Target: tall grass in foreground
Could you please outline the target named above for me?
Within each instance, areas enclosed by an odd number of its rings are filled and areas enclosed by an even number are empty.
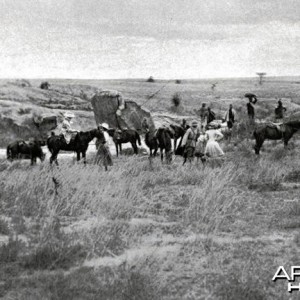
[[[237,236],[247,233],[255,234],[268,228],[267,219],[259,223],[254,217],[259,210],[265,212],[265,218],[274,214],[274,205],[260,195],[260,189],[270,186],[275,191],[285,178],[299,168],[299,162],[290,159],[298,156],[294,153],[280,156],[280,152],[269,156],[250,156],[249,145],[245,142],[238,145],[238,149],[223,164],[215,165],[208,163],[204,165],[181,166],[181,160],[177,160],[170,165],[162,165],[158,159],[150,166],[147,159],[131,157],[121,158],[108,173],[98,166],[75,164],[64,162],[58,167],[45,164],[32,167],[17,162],[12,165],[1,163],[0,183],[1,191],[0,214],[10,218],[12,223],[23,224],[22,232],[26,234],[28,241],[26,245],[18,240],[12,239],[1,251],[6,274],[10,274],[11,263],[18,263],[19,271],[27,275],[17,281],[16,289],[7,282],[1,296],[10,291],[10,296],[19,295],[26,291],[33,298],[39,299],[44,288],[47,292],[44,299],[59,298],[57,291],[68,299],[67,291],[76,298],[91,299],[100,293],[108,295],[106,299],[130,299],[176,299],[171,289],[177,286],[172,275],[166,276],[165,268],[176,269],[173,260],[182,261],[176,275],[180,278],[186,268],[191,268],[190,272],[200,273],[199,293],[208,292],[221,299],[236,299],[244,293],[234,278],[226,281],[226,274],[231,273],[230,268],[219,268],[225,263],[224,252],[231,250],[217,244],[214,239],[220,235],[230,233]],[[156,238],[162,244],[170,234],[176,239],[183,239],[181,249],[188,249],[181,255],[171,254],[164,262],[155,251],[150,263],[148,254],[143,262],[134,263],[126,261],[126,268],[122,269],[122,256],[131,249],[142,247],[146,241]],[[77,290],[72,294],[70,286],[79,284],[73,272],[60,273],[60,281],[53,280],[45,273],[38,274],[39,270],[69,270],[80,267],[83,263],[92,259],[106,259],[107,257],[114,258],[121,263],[114,266],[108,266],[104,273],[105,278],[95,270],[88,270],[76,273],[78,277],[92,282],[90,288]],[[203,274],[208,277],[217,270],[222,274],[223,285],[212,282],[210,287],[203,287],[201,280]],[[198,236],[205,235],[207,240],[198,240],[194,243],[183,241],[186,236]],[[208,262],[206,269],[201,261],[191,267],[198,256],[205,256]],[[258,277],[254,279],[252,286],[249,282],[250,295],[262,295],[257,291],[252,291]],[[11,226],[2,221],[2,232],[10,234]],[[231,282],[236,286],[235,292],[224,294]],[[132,226],[135,219],[148,220],[139,226]],[[34,291],[29,289],[33,281],[38,282]],[[122,286],[122,291],[117,293],[116,286]],[[246,250],[244,248],[237,251],[238,255]],[[0,279],[6,276],[0,271]],[[182,300],[186,291],[182,288]],[[239,276],[240,269],[233,271]],[[27,221],[18,221],[25,216]],[[10,280],[17,280],[12,274]]]

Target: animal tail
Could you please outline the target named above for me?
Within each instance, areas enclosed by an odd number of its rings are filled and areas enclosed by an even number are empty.
[[[10,160],[12,156],[11,149],[9,145],[7,148],[7,153],[6,151],[7,155],[7,159]]]
[[[137,131],[136,133],[136,138],[138,142],[138,145],[141,146],[141,140],[139,135]]]

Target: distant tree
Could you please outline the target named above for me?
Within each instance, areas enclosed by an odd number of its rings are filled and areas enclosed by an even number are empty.
[[[255,73],[259,76],[259,84],[262,85],[264,76],[266,76],[267,73],[261,72],[257,72],[259,73]]]
[[[178,79],[174,82],[177,84],[181,84],[181,80]]]
[[[147,79],[147,82],[155,82],[154,78],[151,76]]]

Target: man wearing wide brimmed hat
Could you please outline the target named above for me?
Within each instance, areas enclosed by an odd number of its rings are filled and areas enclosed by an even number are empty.
[[[182,141],[181,145],[184,146],[184,160],[183,165],[188,159],[191,163],[194,157],[197,140],[200,135],[200,132],[198,128],[198,123],[197,121],[193,121],[191,124],[191,126],[186,132],[182,140]]]
[[[64,119],[61,125],[61,134],[62,134],[64,138],[66,143],[68,144],[73,136],[78,132],[72,128],[72,121],[75,116],[72,112],[66,112],[64,115]]]
[[[103,123],[98,125],[99,129],[103,131],[104,136],[104,140],[100,141],[97,141],[98,148],[96,156],[96,162],[97,164],[102,163],[104,166],[106,171],[108,168],[106,167],[114,165],[113,164],[112,157],[109,147],[109,145],[110,137],[108,132],[109,128],[109,126],[107,123]]]

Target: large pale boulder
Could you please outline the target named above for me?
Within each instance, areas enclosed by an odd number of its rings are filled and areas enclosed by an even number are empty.
[[[57,116],[49,110],[34,106],[28,103],[21,103],[9,101],[8,100],[1,103],[0,120],[0,147],[5,146],[11,142],[17,140],[27,140],[30,138],[35,138],[39,139],[44,140],[49,136],[51,130],[57,127]]]
[[[124,99],[120,93],[116,91],[103,91],[96,94],[91,100],[95,117],[96,123],[100,124],[104,122],[109,124],[109,126],[114,128],[129,129],[134,129],[140,131],[142,128],[142,123],[145,118],[150,127],[154,125],[150,112],[144,109],[139,105],[135,102],[130,100]]]

